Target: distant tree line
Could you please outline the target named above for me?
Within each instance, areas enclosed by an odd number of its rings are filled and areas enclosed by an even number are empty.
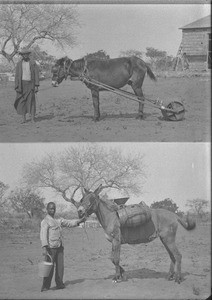
[[[152,203],[150,207],[156,209],[166,209],[170,211],[179,215],[179,216],[183,216],[184,213],[183,212],[179,210],[179,208],[175,202],[171,199],[169,198],[167,198],[161,201],[157,201]]]
[[[137,50],[130,49],[126,51],[121,51],[119,56],[122,57],[126,57],[135,56],[141,59],[143,59],[154,69],[162,71],[168,70],[172,68],[173,62],[173,56],[168,55],[166,51],[162,51],[154,48],[152,47],[147,47],[145,52],[144,52]],[[94,58],[103,59],[108,59],[111,57],[103,50],[96,51],[98,52],[87,54],[86,57],[88,59],[96,59]]]
[[[18,219],[19,223],[18,228],[21,228],[26,222],[27,226],[33,225],[33,220],[36,220],[38,227],[40,220],[45,216],[45,198],[40,195],[38,191],[36,192],[31,188],[23,189],[25,188],[17,188],[9,192],[9,195],[5,195],[7,190],[9,189],[9,186],[0,181],[0,206],[1,210],[0,217],[0,226],[9,225],[7,226],[12,226],[11,219]],[[187,200],[186,204],[190,209],[190,213],[194,215],[197,219],[204,222],[210,220],[210,213],[207,209],[209,204],[209,201],[202,199],[197,198],[192,200]],[[163,199],[165,200],[155,202],[150,205],[150,208],[157,209],[166,209],[175,213],[182,218],[185,214],[185,212],[181,211],[175,202],[169,198]],[[59,217],[72,218],[76,217],[76,211],[68,211],[64,210],[58,214]],[[104,194],[103,196],[105,199],[109,199],[108,195]],[[9,218],[10,221],[5,221]]]
[[[150,66],[154,69],[164,71],[172,68],[173,57],[168,55],[166,51],[162,51],[151,47],[147,47],[145,52],[140,51],[131,49],[126,51],[120,51],[120,57],[124,57],[135,56],[145,60]],[[56,57],[51,55],[46,51],[43,51],[38,44],[34,43],[31,48],[32,50],[32,58],[38,62],[41,71],[46,73],[48,78],[51,73],[51,69],[56,60]],[[93,53],[89,53],[85,55],[86,60],[93,59],[98,59],[105,60],[110,59],[110,55],[103,50],[100,50]],[[5,57],[0,65],[0,72],[9,72],[14,70],[14,66],[8,63],[8,59]],[[16,55],[13,59],[14,65],[18,61],[17,52]],[[145,59],[144,58],[145,55]]]
[[[93,191],[97,186],[102,185],[102,190],[117,190],[125,194],[129,193],[136,194],[142,193],[143,182],[145,179],[145,168],[143,160],[143,155],[139,153],[133,157],[129,155],[125,155],[120,151],[113,149],[106,150],[102,147],[93,145],[78,147],[70,147],[63,152],[58,154],[49,154],[39,160],[32,161],[24,166],[23,171],[23,181],[20,188],[9,191],[9,187],[2,182],[0,188],[1,195],[0,204],[2,211],[10,215],[15,212],[24,214],[30,219],[37,218],[41,218],[45,210],[44,204],[45,200],[41,195],[42,191],[48,190],[55,192],[61,202],[67,202],[72,204],[72,209],[76,212],[79,205],[79,200],[83,194],[83,189],[86,188]],[[77,199],[74,198],[78,192]]]
[[[33,48],[33,55],[39,62],[43,71],[49,72],[49,70],[55,58],[46,52],[41,50],[40,47],[44,41],[49,41],[53,44],[51,45],[64,50],[65,47],[74,47],[77,43],[77,30],[81,25],[79,21],[79,17],[76,5],[51,5],[51,6],[43,4],[10,4],[6,5],[0,5],[0,55],[6,59],[0,66],[0,72],[7,72],[13,70],[18,57],[18,53],[22,47],[28,47]],[[154,69],[163,70],[167,70],[172,66],[173,58],[172,56],[168,55],[166,51],[159,50],[152,47],[147,47],[145,52],[143,52],[138,49],[129,49],[125,51],[120,51],[120,57],[125,56],[130,56],[134,55],[147,61]],[[94,58],[107,59],[111,57],[103,50],[100,50],[94,53],[90,53],[85,56],[88,59]]]
[[[163,71],[166,70],[171,69],[173,60],[172,56],[167,55],[166,51],[161,51],[150,47],[146,49],[146,53],[141,51],[133,50],[121,51],[119,56],[121,57],[136,56],[144,60],[154,69]],[[56,56],[49,55],[47,51],[43,51],[39,45],[36,44],[32,46],[32,55],[33,59],[39,62],[40,70],[49,74],[51,73],[51,69],[56,60]],[[87,60],[92,59],[97,59],[106,60],[111,58],[104,50],[100,50],[93,53],[86,54],[85,57]],[[6,59],[3,60],[5,61],[0,64],[0,72],[8,72],[13,69]],[[17,56],[13,61],[17,62]],[[144,55],[146,58],[144,59]]]
[[[95,190],[101,183],[102,189],[101,197],[108,199],[110,194],[114,191],[119,191],[120,195],[127,196],[134,195],[138,196],[142,195],[144,184],[146,180],[146,166],[144,160],[144,155],[140,152],[132,156],[131,154],[125,154],[120,150],[112,148],[106,149],[102,146],[90,144],[88,145],[72,146],[57,154],[48,154],[42,157],[24,165],[22,172],[22,182],[20,182],[20,187],[11,190],[8,185],[0,180],[0,224],[2,224],[6,215],[23,214],[28,220],[41,219],[45,212],[45,199],[41,192],[48,190],[56,194],[60,203],[64,203],[69,206],[76,213],[79,205],[79,201],[83,195],[84,188],[91,190]],[[209,203],[207,200],[196,198],[197,199],[187,200],[186,205],[190,210],[194,214],[201,220],[206,220]],[[167,198],[161,201],[153,202],[150,207],[153,208],[164,208],[181,216],[185,213],[180,211],[178,206],[171,198]]]
[[[7,5],[0,5],[0,54],[10,62],[14,64],[14,59],[22,47],[26,47],[30,48],[34,45],[40,43],[45,40],[50,42],[57,47],[63,48],[65,46],[73,47],[77,42],[77,35],[76,28],[80,26],[80,23],[78,19],[78,13],[75,5],[65,5],[25,4],[9,4]]]

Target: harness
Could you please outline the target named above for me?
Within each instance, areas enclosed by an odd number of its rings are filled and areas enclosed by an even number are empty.
[[[100,209],[99,210],[100,198],[98,202],[98,197],[96,196],[95,195],[94,200],[95,202],[90,204],[87,208],[85,214],[86,217],[88,217],[88,212],[91,208],[92,210],[93,205],[96,204],[96,209],[98,210],[99,216],[101,221],[103,221],[103,219]]]
[[[67,59],[64,63],[64,67],[65,79],[67,79],[67,78],[70,74],[69,75],[70,71],[70,68],[73,62],[74,61],[70,59],[70,66],[69,64],[67,71],[66,69],[66,65]]]
[[[71,67],[74,61],[70,59],[69,59],[70,61],[70,63],[67,69],[67,61],[68,60],[64,61],[64,66],[63,66],[65,77],[66,80],[69,75],[71,76],[71,75],[75,76],[74,75],[71,71]],[[79,79],[84,82],[85,77],[88,77],[88,73],[87,62],[86,58],[84,56],[84,65],[82,73],[79,75]],[[58,76],[59,74],[59,68],[58,70]]]
[[[91,203],[86,209],[85,216],[88,217],[88,213],[87,213],[91,208],[92,210],[92,208],[94,204],[95,203]],[[99,205],[99,202],[96,198],[95,196],[94,199],[96,206],[97,204],[97,209]]]

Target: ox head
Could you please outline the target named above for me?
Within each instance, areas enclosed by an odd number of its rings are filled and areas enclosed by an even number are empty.
[[[53,66],[51,71],[52,73],[52,84],[55,88],[56,87],[64,80],[62,79],[67,79],[68,73],[69,73],[68,71],[72,61],[66,57],[64,57],[56,61],[55,65]]]
[[[80,199],[80,204],[78,208],[78,212],[79,218],[87,217],[96,212],[99,204],[99,193],[101,192],[102,188],[101,184],[94,192],[89,191],[85,189],[84,190],[84,194],[81,200]]]

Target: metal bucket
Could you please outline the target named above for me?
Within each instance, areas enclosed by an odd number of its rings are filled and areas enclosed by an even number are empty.
[[[44,261],[39,263],[38,266],[38,273],[39,277],[48,277],[53,266],[53,262],[52,257],[48,254],[46,254],[50,257],[51,261],[52,262],[48,262]]]

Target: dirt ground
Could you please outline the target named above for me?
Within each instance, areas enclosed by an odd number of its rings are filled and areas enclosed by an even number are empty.
[[[175,101],[181,101],[184,105],[186,110],[185,119],[179,122],[168,121],[164,120],[160,110],[146,104],[145,109],[145,117],[143,121],[136,119],[138,107],[138,103],[119,96],[109,92],[102,92],[100,95],[100,102],[101,118],[100,122],[93,122],[93,106],[90,92],[83,83],[69,80],[62,82],[58,88],[52,88],[50,80],[41,81],[40,86],[40,91],[37,97],[37,120],[35,124],[28,122],[24,125],[20,124],[21,118],[16,112],[13,106],[15,97],[14,86],[14,82],[10,82],[0,85],[0,103],[1,107],[0,120],[0,142],[95,142],[108,141],[115,142],[127,141],[142,142],[203,142],[210,141],[210,107],[211,103],[210,78],[209,73],[208,76],[184,77],[159,77],[156,83],[146,77],[144,82],[143,89],[146,98],[163,100],[165,104]],[[131,91],[129,85],[126,90]]]
[[[179,249],[183,256],[182,261],[182,267],[183,281],[179,284],[172,281],[167,281],[166,277],[169,266],[170,259],[164,247],[159,239],[157,239],[148,244],[132,245],[123,245],[121,253],[121,263],[125,270],[127,275],[127,281],[118,283],[112,283],[112,277],[115,271],[110,259],[111,244],[105,238],[102,228],[79,228],[64,229],[65,257],[65,269],[64,280],[66,287],[64,290],[55,290],[55,283],[53,279],[50,291],[40,293],[42,279],[38,275],[38,262],[42,260],[41,249],[38,232],[32,234],[30,231],[10,230],[0,230],[0,252],[1,250],[0,263],[1,268],[0,277],[0,299],[108,299],[205,299],[210,295],[211,281],[211,268],[210,238],[211,234],[209,225],[198,225],[194,231],[189,232],[185,230],[179,225],[177,239],[177,244]]]

